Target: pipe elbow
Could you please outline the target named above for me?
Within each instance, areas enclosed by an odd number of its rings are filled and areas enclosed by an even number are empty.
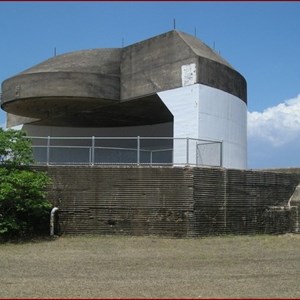
[[[55,212],[60,209],[58,207],[54,207],[51,211],[51,216],[54,216]]]
[[[55,207],[51,210],[50,217],[50,236],[53,236],[54,234],[54,220],[55,212],[59,210],[59,208]]]

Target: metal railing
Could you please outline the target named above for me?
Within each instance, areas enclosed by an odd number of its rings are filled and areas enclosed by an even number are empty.
[[[41,137],[27,136],[32,142],[33,153],[36,164],[57,165],[81,164],[88,165],[103,165],[107,164],[112,165],[179,165],[222,166],[222,141],[205,140],[190,138],[152,137],[93,137]]]

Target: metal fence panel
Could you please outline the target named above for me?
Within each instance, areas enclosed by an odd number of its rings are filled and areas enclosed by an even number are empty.
[[[166,165],[183,166],[187,165],[202,166],[222,166],[222,143],[217,141],[206,141],[198,139],[187,138],[149,137],[29,137],[32,141],[34,158],[37,164],[87,164],[91,165],[98,164],[105,164]]]

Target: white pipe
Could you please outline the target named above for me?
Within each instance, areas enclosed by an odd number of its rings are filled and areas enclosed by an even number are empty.
[[[50,236],[53,236],[54,234],[54,219],[55,213],[58,209],[59,211],[59,208],[55,207],[51,210],[50,219]]]

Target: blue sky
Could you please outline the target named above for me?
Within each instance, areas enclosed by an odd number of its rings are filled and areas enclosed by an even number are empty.
[[[300,6],[300,2],[83,2],[0,2],[0,82],[36,64],[53,56],[55,47],[58,54],[85,49],[122,47],[122,40],[125,46],[151,37],[173,29],[173,19],[176,18],[176,29],[194,35],[216,50],[237,70],[247,79],[248,89],[248,168],[300,167]],[[0,110],[0,127],[5,121],[5,113]]]

